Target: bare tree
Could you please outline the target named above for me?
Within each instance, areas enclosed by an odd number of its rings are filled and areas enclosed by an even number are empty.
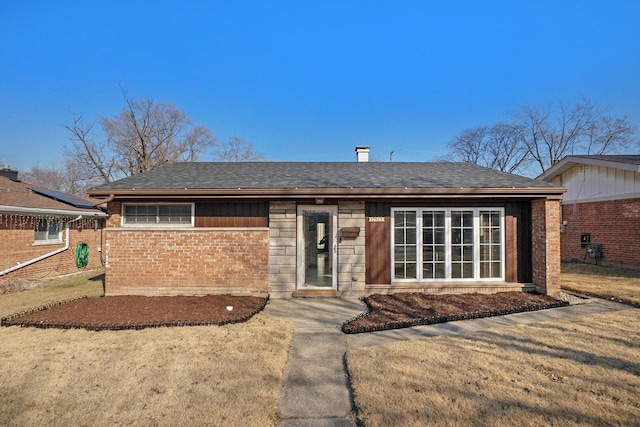
[[[238,136],[232,135],[226,143],[218,146],[216,153],[218,160],[226,162],[255,161],[261,161],[265,160],[264,155],[256,150],[254,144]]]
[[[449,142],[449,160],[468,162],[510,173],[517,172],[526,166],[528,152],[522,141],[522,129],[516,125],[504,123],[499,123],[490,127],[486,126],[464,130]]]
[[[615,118],[608,116],[601,116],[597,122],[590,125],[586,130],[587,148],[587,154],[599,155],[608,152],[617,152],[632,145],[634,141],[634,137],[635,127],[628,122],[626,117],[620,118]]]
[[[138,100],[129,98],[126,91],[121,89],[126,104],[125,108],[115,117],[103,117],[99,120],[106,139],[100,142],[94,139],[94,132],[95,123],[85,123],[80,115],[73,115],[73,124],[65,126],[69,133],[71,145],[65,148],[65,155],[74,167],[89,172],[81,178],[87,182],[107,183],[124,176],[129,176],[151,170],[156,167],[171,163],[187,161],[191,162],[199,160],[206,150],[214,146],[216,140],[208,128],[194,125],[185,113],[172,104],[145,99]]]
[[[479,127],[464,130],[449,142],[447,159],[474,163],[505,172],[535,174],[543,172],[566,156],[572,154],[613,154],[623,152],[636,141],[635,134],[636,128],[624,117],[612,117],[607,115],[607,110],[598,107],[585,97],[579,102],[572,106],[560,103],[555,111],[550,105],[544,106],[526,105],[511,116],[512,122]]]
[[[93,135],[93,129],[96,123],[87,123],[83,121],[82,115],[72,114],[73,118],[73,124],[64,126],[69,133],[69,138],[72,145],[64,147],[64,154],[68,162],[80,168],[84,167],[87,171],[86,180],[90,180],[97,178],[106,183],[112,181],[114,177],[115,158],[111,153],[107,153],[107,144],[95,142]]]
[[[64,170],[52,165],[47,167],[34,166],[29,170],[22,172],[20,176],[21,181],[31,184],[35,186],[57,191],[68,193],[71,193],[68,180]]]
[[[584,96],[582,100],[571,107],[559,102],[557,113],[553,114],[552,106],[525,106],[513,116],[525,131],[523,135],[525,144],[532,160],[542,173],[568,155],[575,154],[607,154],[623,152],[632,143],[635,127],[624,117],[610,117],[606,115],[607,110],[597,106]]]
[[[100,121],[107,137],[107,143],[115,154],[115,166],[120,173],[129,176],[151,170],[156,167],[171,163],[186,161],[197,161],[204,152],[215,144],[215,138],[208,129],[201,126],[194,126],[186,114],[173,105],[166,103],[157,103],[150,99],[135,100],[129,99],[123,90],[126,103],[126,108],[122,110],[120,114],[113,118],[104,117]]]
[[[488,167],[509,173],[516,173],[524,171],[530,162],[528,158],[528,152],[527,148],[523,142],[523,131],[522,127],[514,124],[503,123],[499,123],[489,128],[484,157]]]
[[[43,188],[81,196],[86,194],[87,189],[101,182],[91,178],[91,174],[87,172],[86,168],[78,162],[66,160],[63,167],[52,165],[45,167],[35,166],[21,174],[21,180],[30,184]]]
[[[488,129],[487,127],[475,127],[477,128],[466,129],[461,132],[449,142],[448,147],[450,160],[466,162],[487,166],[484,156],[486,148]]]

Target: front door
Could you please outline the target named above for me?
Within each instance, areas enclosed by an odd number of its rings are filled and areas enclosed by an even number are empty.
[[[333,206],[318,206],[298,206],[297,222],[298,230],[297,287],[307,289],[319,288],[330,289],[337,289],[337,245],[336,241],[337,225],[337,208]]]

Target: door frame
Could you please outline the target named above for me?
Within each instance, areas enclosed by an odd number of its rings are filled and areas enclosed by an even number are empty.
[[[338,276],[338,205],[298,205],[296,219],[297,224],[296,243],[297,248],[296,263],[297,268],[296,281],[296,289],[312,289],[325,290],[330,289],[337,290]],[[303,226],[303,211],[328,212],[330,216],[332,235],[332,248],[327,252],[332,254],[332,283],[331,288],[318,286],[309,286],[305,285],[305,267],[306,258],[304,233]]]

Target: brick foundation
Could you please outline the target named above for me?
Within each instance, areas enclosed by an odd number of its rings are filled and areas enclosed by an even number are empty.
[[[560,203],[556,200],[551,200],[541,199],[539,200],[533,200],[531,204],[532,210],[532,261],[533,281],[536,286],[537,291],[544,294],[553,295],[560,293],[560,273],[561,269],[560,256]]]
[[[584,251],[580,244],[580,234],[590,234],[591,242],[603,244],[603,262],[608,264],[625,265],[640,267],[640,252],[638,248],[640,241],[640,199],[629,199],[582,203],[562,204],[562,220],[568,222],[561,239],[562,259],[572,261],[578,260],[583,261]],[[594,258],[587,258],[586,262],[595,263]]]
[[[106,257],[107,261],[105,290],[107,295],[126,294],[153,295],[255,294],[268,292],[268,272],[269,238],[267,229],[199,229],[195,228],[170,230],[164,229],[121,229],[107,229]]]

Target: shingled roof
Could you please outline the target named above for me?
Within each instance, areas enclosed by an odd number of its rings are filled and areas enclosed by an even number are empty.
[[[261,192],[274,195],[280,191],[288,193],[305,190],[309,193],[327,191],[344,194],[370,194],[384,190],[423,192],[439,190],[518,190],[530,190],[541,193],[562,193],[562,189],[548,183],[493,170],[468,163],[456,163],[434,162],[430,163],[330,162],[219,162],[215,163],[175,163],[98,187],[88,192],[94,196],[104,196],[112,194],[158,194],[164,191],[171,192],[182,191],[186,194],[207,193],[238,193]]]
[[[86,199],[86,204],[79,206],[73,203],[63,201],[58,198],[53,197],[52,194],[61,194],[63,193],[52,192],[33,185],[18,181],[14,181],[0,175],[0,213],[21,213],[63,215],[106,216],[100,209],[91,207],[91,202]],[[38,191],[43,191],[51,195],[47,196]],[[69,195],[69,201],[77,198]]]

